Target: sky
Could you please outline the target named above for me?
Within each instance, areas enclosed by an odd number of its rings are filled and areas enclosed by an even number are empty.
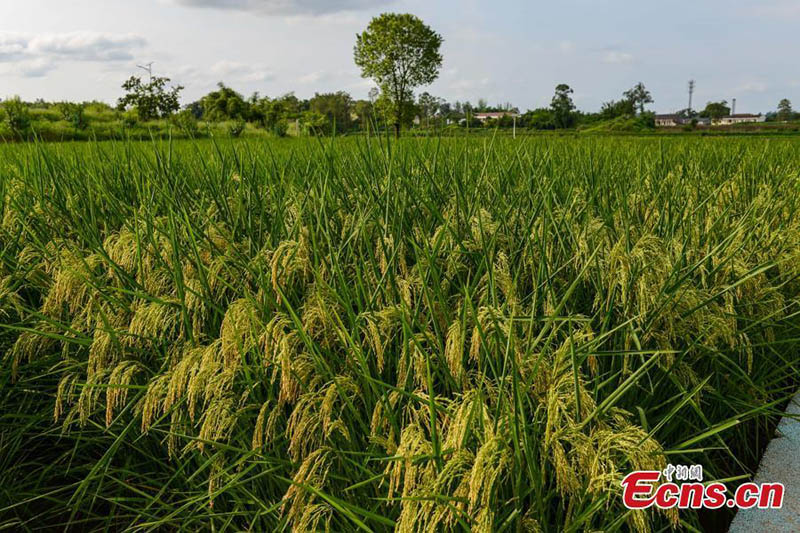
[[[0,0],[0,98],[18,95],[24,99],[117,101],[122,82],[132,74],[142,74],[137,65],[153,61],[153,72],[186,86],[182,98],[184,104],[203,96],[221,80],[243,94],[281,95],[291,91],[304,99],[318,92],[345,90],[355,98],[365,98],[373,83],[363,78],[352,60],[355,37],[375,15],[388,11],[414,13],[444,37],[442,52],[444,60],[439,79],[424,89],[451,102],[484,99],[493,105],[509,102],[523,110],[549,105],[555,85],[567,82],[574,90],[574,99],[580,110],[593,111],[641,80],[656,100],[649,108],[666,114],[688,106],[687,81],[695,79],[694,108],[711,101],[737,99],[737,112],[767,112],[775,109],[780,98],[790,98],[800,108],[800,72],[797,59],[800,22],[800,0],[491,0]]]

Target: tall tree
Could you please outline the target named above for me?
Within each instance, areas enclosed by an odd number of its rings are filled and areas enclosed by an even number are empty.
[[[184,87],[180,86],[168,87],[171,79],[164,77],[153,77],[145,84],[138,76],[132,76],[121,86],[127,93],[117,101],[120,109],[134,108],[141,120],[148,120],[167,117],[180,109],[179,96]]]
[[[307,102],[299,99],[292,93],[288,93],[284,95],[273,99],[262,98],[259,102],[259,109],[260,119],[266,128],[281,136],[285,135],[289,121],[299,119],[304,111],[308,110]]]
[[[418,105],[419,109],[426,121],[426,126],[430,126],[430,119],[434,117],[439,110],[440,105],[443,101],[443,100],[430,94],[427,92],[423,92],[418,98]]]
[[[726,99],[719,102],[708,102],[704,110],[699,113],[699,117],[710,118],[714,120],[730,115],[732,109],[727,104]]]
[[[413,119],[417,111],[417,107],[414,102],[413,98],[406,98],[399,104],[394,101],[388,93],[381,92],[374,105],[375,115],[381,118],[382,122],[386,124],[394,124],[396,135],[402,127],[411,127],[413,123]]]
[[[2,105],[2,110],[4,113],[0,116],[4,116],[4,121],[15,134],[21,138],[28,134],[31,124],[31,117],[29,112],[28,105],[16,96],[5,101]]]
[[[611,119],[622,116],[631,116],[636,114],[635,103],[629,99],[624,98],[618,101],[610,101],[602,104],[600,114],[603,119]]]
[[[525,113],[523,117],[523,122],[529,129],[544,130],[551,130],[556,128],[553,110],[549,108],[537,108],[539,109],[530,110]]]
[[[575,104],[572,100],[571,95],[575,91],[566,84],[560,84],[556,86],[554,97],[551,102],[551,107],[555,124],[557,128],[567,128],[571,126],[573,122],[573,112],[575,108]]]
[[[339,91],[334,93],[316,94],[309,102],[310,111],[318,113],[325,117],[325,127],[326,133],[334,132],[333,133],[346,131],[350,128],[352,120],[350,115],[353,102],[349,94],[343,91]]]
[[[369,128],[370,121],[374,119],[374,105],[372,101],[368,100],[358,100],[353,103],[352,107],[357,119],[359,128],[366,130]]]
[[[65,101],[57,104],[57,107],[61,113],[64,120],[68,122],[77,130],[85,129],[88,125],[88,121],[85,113],[86,107],[86,103],[77,103]]]
[[[249,119],[250,105],[240,94],[223,83],[219,81],[218,89],[209,93],[202,98],[203,114],[207,119],[214,121],[242,119]]]
[[[650,92],[645,87],[643,83],[639,82],[632,88],[623,93],[624,98],[632,102],[635,109],[638,109],[639,113],[643,113],[645,105],[654,101]]]
[[[438,76],[442,61],[442,57],[439,51],[443,40],[441,36],[426,25],[417,17],[411,14],[384,13],[372,19],[365,31],[357,35],[354,56],[355,64],[361,68],[363,77],[373,79],[392,103],[393,111],[392,116],[396,136],[399,136],[401,125],[404,121],[409,100],[413,100],[413,89],[419,86],[431,84]]]
[[[778,120],[785,121],[791,120],[793,118],[794,114],[791,103],[789,99],[784,98],[779,102],[778,107],[778,112],[777,114]]]

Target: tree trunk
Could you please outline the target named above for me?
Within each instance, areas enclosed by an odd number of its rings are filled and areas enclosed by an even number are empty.
[[[394,129],[395,127],[395,138],[399,140],[401,127],[403,120],[404,116],[404,100],[403,95],[405,90],[401,88],[400,90],[396,92],[395,101],[396,107]]]

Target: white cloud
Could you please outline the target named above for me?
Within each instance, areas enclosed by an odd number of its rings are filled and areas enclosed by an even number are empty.
[[[348,88],[355,90],[365,91],[366,92],[373,88],[377,88],[373,80],[369,79],[360,79],[349,84],[348,83]]]
[[[133,59],[135,51],[143,47],[146,43],[144,38],[131,34],[116,34],[85,32],[25,34],[19,33],[0,33],[0,61],[4,73],[24,77],[41,77],[57,67],[63,61],[111,62],[127,61]]]
[[[299,77],[298,81],[303,84],[316,84],[322,81],[330,79],[330,75],[325,71],[317,71],[311,72]]]
[[[21,76],[30,78],[35,77],[43,77],[57,66],[48,58],[37,58],[27,61],[23,61],[18,64],[18,71]]]
[[[752,9],[755,14],[763,17],[783,19],[790,18],[800,17],[800,4],[795,0],[762,0]]]
[[[101,33],[74,32],[59,34],[44,34],[33,36],[27,43],[27,51],[33,54],[55,56],[86,61],[116,61],[133,59],[133,50],[140,48],[146,44],[144,38],[131,34],[118,35]]]
[[[609,64],[631,64],[634,60],[634,56],[630,53],[618,51],[608,51],[603,54],[602,59],[603,62]]]
[[[450,84],[450,88],[457,91],[467,91],[482,88],[488,86],[490,82],[490,78],[482,78],[477,80],[469,79],[462,79]]]
[[[217,77],[225,79],[232,79],[236,81],[251,82],[268,81],[274,79],[274,75],[262,66],[229,61],[219,61],[210,67],[209,72]]]
[[[767,91],[768,87],[766,83],[761,81],[755,80],[751,80],[741,85],[736,89],[738,92],[763,93]]]
[[[387,5],[392,0],[172,0],[173,3],[189,7],[211,8],[248,11],[269,15],[320,15],[350,11],[357,11]]]
[[[45,76],[57,66],[53,61],[47,58],[34,58],[14,62],[0,63],[0,73],[4,74],[26,78],[39,78]]]
[[[566,54],[569,53],[573,52],[575,48],[575,44],[571,41],[567,40],[559,42],[559,48],[561,52]]]
[[[27,43],[24,37],[16,34],[0,33],[0,61],[7,61],[21,56],[25,51],[26,45]]]

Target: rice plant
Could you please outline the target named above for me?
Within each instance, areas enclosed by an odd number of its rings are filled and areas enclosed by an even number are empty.
[[[706,480],[744,481],[752,472],[782,407],[798,386],[800,334],[800,145],[796,140],[581,138],[508,139],[358,139],[67,144],[0,146],[0,529],[286,531],[649,531],[710,529],[715,519],[695,512],[627,511],[620,502],[620,479],[633,469],[662,469],[666,463],[703,464]]]

